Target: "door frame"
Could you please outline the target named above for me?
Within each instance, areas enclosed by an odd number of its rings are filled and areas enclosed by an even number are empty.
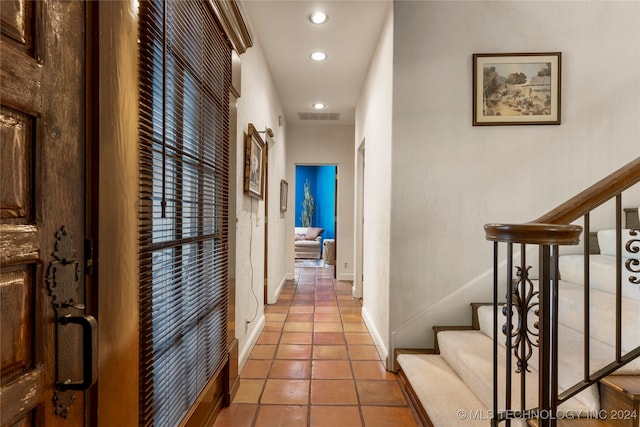
[[[364,276],[364,270],[363,266],[364,260],[364,235],[365,221],[364,212],[365,190],[365,141],[364,137],[357,149],[356,160],[356,195],[355,222],[354,226],[355,236],[355,252],[354,279],[352,293],[353,297],[358,298],[363,298]]]
[[[329,163],[295,163],[293,171],[294,177],[294,195],[293,199],[294,227],[296,222],[295,215],[295,206],[298,206],[301,201],[297,200],[295,188],[297,188],[297,166],[306,167],[316,167],[331,166],[335,167],[334,182],[335,193],[334,196],[334,214],[333,218],[334,228],[334,244],[335,258],[334,273],[333,277],[337,279],[338,239],[338,232],[339,190],[339,174],[340,167],[339,163],[327,162]]]
[[[85,148],[85,161],[86,197],[85,201],[86,223],[85,233],[87,258],[86,299],[87,312],[99,320],[98,307],[98,301],[99,253],[98,249],[99,235],[99,174],[100,170],[99,153],[99,119],[100,115],[99,92],[99,37],[95,36],[99,33],[99,2],[86,2],[86,9],[85,72],[86,78],[85,127],[86,131]],[[86,417],[88,425],[97,425],[98,415],[98,386],[94,385],[86,394]]]
[[[93,140],[91,160],[91,179],[96,193],[92,194],[91,215],[94,229],[94,256],[99,253],[96,278],[101,284],[92,288],[92,309],[99,321],[99,367],[97,388],[91,396],[94,425],[139,425],[139,271],[138,260],[139,248],[138,215],[139,186],[138,105],[138,13],[136,4],[131,2],[86,2],[95,4],[94,14],[90,18],[95,36],[89,45],[92,50],[91,90],[94,95],[88,108],[91,119],[90,136]]]
[[[264,166],[264,180],[263,184],[264,188],[264,200],[263,198],[264,206],[264,245],[263,268],[263,277],[264,281],[263,286],[263,302],[266,306],[268,303],[268,275],[269,253],[268,249],[269,247],[269,165],[269,151],[270,145],[268,140],[268,136],[265,131],[265,146],[263,151],[264,155],[263,168]]]

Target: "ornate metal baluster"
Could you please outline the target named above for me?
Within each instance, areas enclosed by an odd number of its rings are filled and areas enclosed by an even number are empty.
[[[518,280],[513,286],[512,295],[512,305],[516,310],[518,314],[517,325],[511,332],[512,344],[511,344],[517,363],[516,374],[525,371],[530,372],[528,362],[533,354],[533,347],[538,347],[538,335],[539,321],[534,322],[532,326],[529,322],[528,316],[532,309],[537,317],[539,315],[537,308],[539,304],[537,298],[539,292],[535,290],[532,282],[529,278],[530,265],[524,270],[519,266],[516,267]],[[517,351],[524,342],[525,354],[521,354]],[[502,311],[503,315],[507,316],[507,309],[505,305]],[[506,327],[506,323],[502,329],[503,334],[507,334]]]
[[[625,262],[625,268],[631,273],[635,273],[629,277],[629,281],[634,284],[640,284],[640,277],[635,275],[636,274],[640,274],[640,256],[637,258],[628,258]],[[640,254],[640,229],[631,229],[629,234],[635,238],[627,241],[625,248],[628,252],[636,254]]]

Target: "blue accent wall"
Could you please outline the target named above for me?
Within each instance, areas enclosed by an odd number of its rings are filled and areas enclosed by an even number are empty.
[[[336,196],[335,185],[336,166],[296,166],[295,212],[295,226],[298,227],[302,226],[301,215],[302,217],[302,202],[304,199],[304,184],[308,180],[311,187],[311,192],[314,197],[315,203],[315,210],[313,226],[325,228],[322,238],[335,239],[335,219],[336,211],[335,200]]]
[[[325,228],[322,238],[335,239],[335,182],[336,166],[319,166],[317,170],[317,177],[316,194],[318,194],[316,206],[318,226]]]
[[[315,166],[296,166],[296,178],[295,201],[295,227],[302,227],[302,203],[304,199],[304,185],[307,180],[310,182],[312,195],[316,198],[316,176],[317,172]]]

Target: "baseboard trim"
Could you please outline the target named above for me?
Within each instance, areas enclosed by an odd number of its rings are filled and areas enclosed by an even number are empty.
[[[352,273],[348,274],[337,274],[337,280],[342,281],[349,281],[353,282],[354,280],[354,274]]]
[[[385,367],[388,369],[389,360],[388,359],[389,353],[387,347],[384,342],[367,311],[363,306],[362,311],[362,317],[371,335],[381,360],[386,361],[387,366]]]
[[[288,274],[285,274],[282,279],[280,283],[276,289],[274,295],[274,300],[269,299],[268,304],[276,304],[282,291],[288,279]]]
[[[265,318],[264,313],[258,320],[255,328],[254,328],[249,336],[247,336],[247,340],[241,351],[240,350],[238,371],[241,372],[245,365],[248,359],[250,354],[254,347],[260,335],[264,328],[265,324]]]

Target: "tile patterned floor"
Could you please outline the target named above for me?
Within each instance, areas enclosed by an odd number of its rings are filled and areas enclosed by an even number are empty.
[[[385,370],[362,318],[360,301],[351,297],[351,283],[334,281],[331,267],[315,267],[308,261],[296,265],[296,280],[286,284],[277,304],[265,308],[265,327],[241,374],[240,388],[231,406],[222,410],[215,423],[214,427],[394,427],[417,426],[413,412],[395,376]]]

